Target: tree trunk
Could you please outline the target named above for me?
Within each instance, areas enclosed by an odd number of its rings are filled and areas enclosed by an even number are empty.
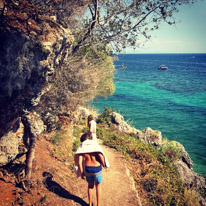
[[[25,115],[22,120],[22,121],[24,125],[24,133],[25,141],[27,142],[28,146],[28,151],[26,161],[25,177],[28,181],[31,177],[32,169],[32,165],[35,155],[35,133],[33,131],[31,123],[31,114],[27,115]]]
[[[30,142],[29,149],[27,157],[26,166],[26,179],[29,180],[30,180],[31,176],[32,168],[33,159],[35,158],[35,137],[34,135],[30,133],[31,137],[30,135]]]

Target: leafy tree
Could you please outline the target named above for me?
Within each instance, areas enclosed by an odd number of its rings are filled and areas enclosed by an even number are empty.
[[[75,44],[73,50],[73,54],[81,47],[95,44],[99,46],[100,45],[110,44],[113,50],[118,51],[126,47],[138,47],[141,39],[144,38],[149,39],[150,37],[151,31],[158,29],[161,22],[166,22],[169,24],[175,24],[174,13],[178,12],[179,6],[183,4],[193,4],[196,0],[77,0],[46,0],[48,1],[40,0],[3,0],[0,6],[0,27],[5,26],[5,24],[9,30],[14,29],[29,32],[34,29],[37,34],[42,33],[42,28],[39,26],[45,21],[53,22],[53,24],[60,25],[70,28],[75,38]]]
[[[97,44],[108,43],[112,46],[113,50],[119,51],[123,48],[127,47],[138,47],[141,38],[144,37],[149,40],[150,36],[150,32],[159,28],[161,22],[163,21],[169,24],[175,24],[176,22],[173,16],[174,12],[178,12],[178,6],[185,4],[189,4],[194,3],[195,0],[93,0],[89,5],[88,3],[88,8],[82,17],[82,23],[81,28],[77,27],[73,27],[73,32],[75,36],[78,36],[74,49],[74,53],[80,47],[86,44],[90,44],[96,42]],[[77,35],[78,32],[81,35]]]

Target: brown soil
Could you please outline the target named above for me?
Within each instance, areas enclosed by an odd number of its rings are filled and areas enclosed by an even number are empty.
[[[74,171],[73,160],[73,156],[62,158],[57,153],[53,153],[54,145],[49,142],[47,137],[38,137],[36,143],[36,150],[32,176],[30,187],[26,192],[20,185],[18,189],[16,182],[12,179],[15,178],[10,174],[4,172],[0,172],[0,205],[35,205],[66,206],[87,205],[88,201],[87,194],[87,185],[86,181],[79,178],[77,179]],[[115,150],[102,145],[102,147],[110,163],[111,167],[106,170],[103,170],[102,197],[102,206],[136,206],[141,205],[140,201],[132,179],[129,175],[129,171],[126,166],[126,160],[120,153]],[[96,199],[94,195],[94,205],[96,205]]]
[[[126,166],[126,161],[123,155],[118,152],[115,150],[102,145],[102,147],[111,165],[112,166],[106,170],[108,171],[104,171],[103,175],[102,192],[102,205],[109,206],[113,205],[116,206],[122,206],[120,205],[129,206],[136,206],[141,205],[138,195],[137,191],[135,189],[134,183],[132,178],[130,177],[129,172],[129,171]]]

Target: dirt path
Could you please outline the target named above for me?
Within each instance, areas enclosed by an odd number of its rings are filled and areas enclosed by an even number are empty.
[[[129,171],[126,167],[126,163],[124,157],[120,153],[113,149],[107,147],[103,145],[101,145],[103,150],[107,157],[110,163],[111,167],[106,170],[103,171],[102,195],[102,205],[105,206],[141,206],[141,202],[135,189],[134,184],[132,179],[129,175]]]
[[[44,205],[55,206],[86,206],[88,202],[87,191],[87,181],[77,178],[68,165],[51,156],[52,147],[49,149],[51,145],[44,137],[36,140],[36,150],[33,173],[32,174],[32,179],[33,185],[30,192],[22,193],[23,191],[14,187],[13,183],[10,188],[10,180],[4,177],[0,174],[0,178],[5,181],[0,181],[0,188],[4,189],[0,195],[0,205],[11,205],[16,196],[20,196],[18,202],[24,205],[30,206],[37,205],[46,206]],[[100,143],[102,148],[108,159],[111,166],[108,170],[103,169],[102,196],[102,206],[142,206],[140,201],[132,179],[129,175],[129,171],[126,167],[126,161],[123,155],[115,150],[105,146]],[[94,194],[94,206],[96,206],[96,198]],[[73,163],[73,157],[70,157],[70,162]]]
[[[135,188],[133,180],[129,175],[129,171],[126,166],[126,161],[123,155],[119,152],[114,149],[113,149],[101,144],[101,141],[100,144],[110,164],[110,168],[106,169],[103,169],[102,195],[101,201],[101,205],[104,206],[142,206],[141,202],[138,196],[138,194]],[[78,178],[77,183],[77,187],[75,195],[76,195],[86,202],[88,202],[87,191],[87,182]],[[96,206],[96,196],[94,192],[94,206]],[[75,206],[80,205],[76,203],[74,203]]]

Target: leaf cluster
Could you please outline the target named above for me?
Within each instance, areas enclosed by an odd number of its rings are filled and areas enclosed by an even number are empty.
[[[154,0],[139,0],[141,1],[133,0],[106,0],[104,1],[96,0],[89,4],[88,3],[88,8],[79,20],[82,22],[82,27],[73,27],[72,33],[76,36],[78,32],[80,39],[75,46],[74,51],[84,44],[96,43],[99,44],[101,43],[110,44],[113,50],[119,52],[126,47],[130,47],[137,48],[143,39],[149,39],[152,31],[158,29],[162,21],[171,25],[177,23],[174,17],[174,13],[178,12],[178,7],[183,4],[190,4],[194,2],[194,0],[173,0],[169,1],[161,0],[162,1]]]
[[[105,107],[103,112],[98,116],[97,121],[98,124],[105,124],[109,126],[113,125],[112,124],[111,115],[112,112],[115,112],[115,110],[111,108]]]
[[[158,147],[159,152],[160,151],[166,156],[171,160],[169,161],[173,161],[177,159],[180,159],[182,155],[182,148],[179,147],[176,143],[177,142],[171,141],[164,141],[163,144]]]

